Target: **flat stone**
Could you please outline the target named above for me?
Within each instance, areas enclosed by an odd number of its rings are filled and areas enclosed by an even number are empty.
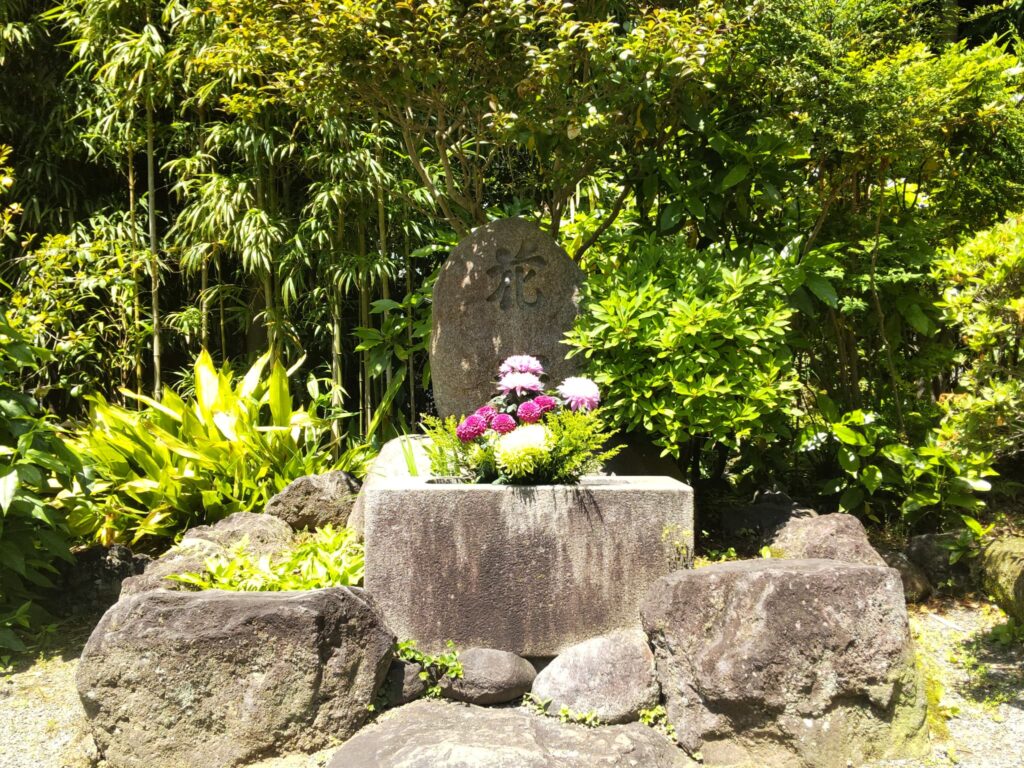
[[[925,703],[914,662],[914,655],[900,577],[893,569],[827,560],[753,560],[718,564],[696,570],[675,572],[652,587],[642,610],[644,626],[652,643],[669,719],[686,751],[701,753],[706,765],[746,764],[779,768],[844,768],[873,760],[915,756],[926,750]]]
[[[365,490],[365,584],[384,612],[387,623],[400,637],[415,640],[419,648],[432,654],[443,650],[450,639],[459,647],[497,648],[526,657],[552,657],[574,643],[617,629],[639,626],[639,602],[655,580],[673,570],[682,553],[693,551],[692,489],[668,478],[585,478],[581,486],[511,486],[431,483],[423,477],[374,482]]]
[[[313,530],[329,524],[337,528],[346,526],[354,502],[360,487],[359,482],[346,472],[338,470],[319,475],[311,475],[298,478],[269,500],[264,511],[287,522],[294,531]]]
[[[258,593],[151,591],[122,599],[104,615],[85,647],[77,671],[77,687],[94,738],[107,764],[121,768],[181,768],[185,766],[239,766],[271,754],[293,751],[316,751],[351,735],[363,724],[390,662],[394,638],[362,590],[337,588],[298,592]]]
[[[226,555],[229,549],[245,539],[247,552],[255,557],[279,554],[294,544],[294,533],[290,526],[282,520],[271,515],[245,512],[237,512],[212,525],[198,526],[187,531],[178,545],[156,560],[148,564],[141,575],[127,578],[122,582],[121,597],[158,589],[173,590],[189,589],[180,583],[166,577],[188,572],[203,572],[206,559],[218,555]]]
[[[548,713],[557,715],[564,706],[574,713],[594,713],[602,723],[622,723],[638,720],[641,710],[651,708],[658,704],[660,691],[655,672],[654,657],[643,630],[637,629],[619,631],[585,641],[565,650],[539,673],[532,687],[533,696],[549,703]]]
[[[769,546],[773,557],[789,559],[825,559],[876,566],[885,567],[886,563],[870,543],[862,523],[854,516],[842,513],[791,519],[774,536]]]
[[[536,715],[521,708],[488,708],[431,700],[422,700],[388,713],[344,744],[328,764],[328,768],[697,768],[694,763],[666,737],[651,728],[638,724],[590,728]]]
[[[458,653],[458,660],[461,664],[463,675],[457,678],[445,677],[439,682],[443,698],[477,705],[490,705],[504,703],[519,699],[529,691],[536,675],[536,671],[530,662],[510,652],[485,648],[471,648]]]
[[[879,551],[880,554],[887,565],[900,573],[904,589],[905,598],[907,603],[917,603],[924,602],[932,594],[933,588],[923,569],[908,558],[904,553],[895,551]]]
[[[1006,613],[1017,621],[1024,623],[1024,537],[1006,537],[995,541],[984,548],[981,556],[984,589]]]
[[[583,273],[553,239],[534,224],[519,218],[496,220],[480,227],[456,246],[442,266],[433,290],[430,359],[434,398],[439,416],[462,415],[473,412],[493,397],[499,363],[511,355],[528,354],[541,359],[552,385],[578,372],[577,363],[564,358],[569,349],[562,343],[564,334],[572,328],[577,312]]]
[[[383,694],[389,706],[393,707],[406,704],[423,696],[426,690],[426,682],[419,676],[423,669],[420,664],[399,659],[395,659],[390,666],[384,683]]]

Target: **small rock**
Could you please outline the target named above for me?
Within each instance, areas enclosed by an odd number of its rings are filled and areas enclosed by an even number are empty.
[[[861,522],[853,515],[837,513],[817,517],[791,520],[776,533],[769,546],[773,557],[796,560],[801,559],[823,559],[885,567],[885,561],[871,545]]]
[[[915,535],[909,539],[906,554],[909,559],[923,569],[928,579],[936,590],[960,592],[970,589],[974,581],[969,558],[961,558],[956,564],[950,564],[951,548],[959,539],[959,534],[952,532]]]
[[[425,693],[426,683],[420,676],[423,667],[416,663],[398,659],[392,662],[385,681],[383,692],[388,705],[392,707],[404,705],[421,697]]]
[[[532,688],[533,695],[544,701],[550,701],[548,713],[557,714],[563,706],[578,714],[594,713],[602,723],[616,724],[638,720],[640,711],[657,705],[660,693],[655,673],[654,658],[642,629],[618,631],[580,643],[565,650],[538,674]]]
[[[471,704],[486,705],[505,703],[521,697],[529,691],[536,675],[533,664],[514,653],[488,648],[471,648],[458,653],[458,660],[462,666],[463,674],[461,678],[442,678],[440,684],[443,697]]]
[[[154,561],[150,556],[134,554],[128,547],[116,544],[110,547],[94,546],[73,553],[74,563],[59,562],[58,567],[61,573],[61,583],[53,608],[61,615],[83,614],[97,615],[103,612],[116,602],[120,594],[124,580],[141,574]]]
[[[168,576],[189,572],[202,572],[205,568],[205,559],[217,555],[225,555],[229,549],[245,539],[247,551],[253,556],[274,555],[291,547],[294,541],[294,533],[288,524],[276,517],[269,515],[244,512],[237,512],[212,525],[198,526],[187,531],[180,543],[158,559],[149,564],[141,575],[128,578],[122,582],[121,596],[138,594],[156,589],[180,590],[187,588],[178,582],[168,579]]]
[[[557,719],[539,717],[521,708],[485,708],[433,700],[421,700],[387,713],[376,723],[364,729],[342,746],[329,763],[327,768],[696,768],[696,764],[662,734],[638,723],[592,728],[560,723]]]
[[[911,561],[904,553],[886,550],[879,553],[887,565],[899,572],[902,580],[906,602],[911,603],[920,603],[928,599],[932,592],[932,586],[926,574],[922,568]]]
[[[981,559],[984,589],[1006,613],[1017,621],[1024,623],[1024,537],[1007,537],[990,543],[982,552]]]
[[[336,528],[346,526],[360,485],[356,478],[341,470],[318,475],[311,475],[298,478],[269,500],[264,511],[287,522],[295,531],[314,530],[329,524]]]

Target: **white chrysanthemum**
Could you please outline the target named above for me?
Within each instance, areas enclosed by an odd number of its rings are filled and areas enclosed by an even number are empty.
[[[544,461],[550,451],[550,434],[548,428],[541,424],[530,424],[521,426],[497,439],[495,445],[495,458],[499,466],[509,476],[519,478],[528,476]]]

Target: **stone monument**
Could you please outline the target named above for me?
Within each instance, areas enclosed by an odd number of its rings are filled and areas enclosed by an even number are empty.
[[[578,372],[574,362],[565,359],[568,348],[560,342],[576,318],[583,273],[556,242],[531,222],[518,218],[494,221],[480,227],[456,246],[442,267],[433,291],[433,314],[430,359],[435,401],[440,416],[470,414],[493,396],[495,372],[503,360],[514,354],[528,354],[540,358],[553,385]]]

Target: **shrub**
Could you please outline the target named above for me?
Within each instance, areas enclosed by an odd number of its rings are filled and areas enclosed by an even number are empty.
[[[213,589],[236,591],[290,591],[342,586],[358,586],[362,584],[364,572],[364,551],[354,530],[346,528],[335,529],[328,525],[303,537],[294,548],[274,558],[264,556],[254,560],[246,550],[247,544],[244,540],[231,549],[228,556],[218,555],[205,560],[206,571],[172,575],[167,578],[204,590]]]
[[[361,449],[352,449],[336,460],[321,446],[328,425],[302,409],[293,409],[286,370],[275,361],[265,375],[270,356],[261,357],[243,377],[237,381],[228,365],[218,370],[204,351],[195,362],[195,396],[186,401],[172,390],[166,388],[160,401],[128,392],[123,393],[146,407],[139,411],[117,406],[98,396],[92,399],[91,422],[77,437],[75,445],[91,478],[81,494],[68,501],[72,508],[69,519],[76,534],[94,536],[103,543],[146,540],[152,537],[171,537],[197,524],[213,522],[235,512],[260,510],[272,496],[298,477],[341,468],[361,474],[366,455]]]

